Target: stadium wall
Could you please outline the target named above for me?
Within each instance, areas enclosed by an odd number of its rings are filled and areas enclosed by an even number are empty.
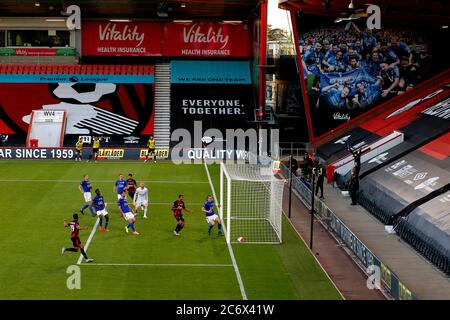
[[[204,129],[215,128],[221,130],[239,128],[247,129],[257,102],[256,92],[259,74],[252,60],[259,57],[260,34],[263,30],[262,21],[258,20],[258,28],[251,28],[251,22],[200,21],[160,22],[143,21],[115,22],[107,20],[85,20],[82,25],[80,42],[75,45],[81,48],[79,55],[83,64],[68,66],[55,65],[49,68],[39,64],[28,65],[24,67],[0,65],[0,136],[0,146],[26,147],[26,135],[28,130],[29,116],[32,110],[63,109],[67,114],[67,122],[64,139],[64,147],[72,147],[80,136],[89,145],[89,136],[99,136],[103,147],[144,147],[150,134],[155,134],[155,96],[161,94],[155,83],[155,65],[160,63],[173,65],[174,74],[179,76],[164,80],[170,81],[170,112],[162,116],[170,121],[170,132],[180,128],[191,130],[193,121],[202,120]],[[229,108],[216,108],[215,103],[235,104]],[[191,66],[180,72],[178,67],[182,64]],[[151,73],[140,72],[149,68]],[[130,64],[117,66],[117,62]],[[190,108],[184,108],[184,103],[188,103]],[[102,64],[90,64],[95,60]],[[160,80],[166,75],[159,75]],[[139,71],[130,72],[132,68]]]

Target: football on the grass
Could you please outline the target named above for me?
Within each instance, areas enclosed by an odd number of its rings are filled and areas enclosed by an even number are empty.
[[[240,236],[237,238],[238,243],[239,242],[243,242],[244,241],[244,237]]]

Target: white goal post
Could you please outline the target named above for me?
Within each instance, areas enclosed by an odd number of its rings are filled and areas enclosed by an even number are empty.
[[[220,218],[226,222],[226,241],[229,243],[240,243],[277,244],[282,242],[282,205],[284,184],[284,180],[277,179],[272,171],[272,166],[268,166],[245,164],[229,164],[221,163],[220,170],[220,197],[219,202],[221,205],[219,210]]]

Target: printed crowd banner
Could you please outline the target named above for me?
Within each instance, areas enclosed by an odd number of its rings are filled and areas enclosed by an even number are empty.
[[[384,23],[381,29],[367,30],[365,24],[358,21],[335,23],[334,18],[305,14],[301,20],[297,17],[293,23],[297,25],[299,50],[301,54],[299,64],[304,76],[306,86],[302,89],[307,99],[305,114],[308,120],[308,130],[312,140],[316,141],[362,115],[369,113],[375,108],[410,90],[414,90],[439,70],[444,70],[448,64],[440,55],[434,53],[444,50],[439,30],[420,28],[414,25],[402,25]]]
[[[82,51],[82,55],[93,56],[160,56],[162,51],[162,24],[155,22],[122,22],[100,21],[84,21],[82,28],[83,32]]]

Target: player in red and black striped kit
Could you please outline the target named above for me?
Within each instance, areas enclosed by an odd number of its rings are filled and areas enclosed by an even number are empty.
[[[74,213],[76,214],[73,214],[73,219],[70,223],[66,223],[68,222],[64,220],[64,227],[69,227],[71,231],[70,235],[73,246],[73,248],[67,248],[63,247],[61,253],[62,256],[66,251],[74,252],[78,252],[80,250],[81,253],[85,259],[86,262],[93,262],[93,259],[89,259],[84,250],[84,246],[81,242],[79,236],[79,231],[81,230],[85,230],[88,228],[86,227],[80,227],[78,221],[78,214]]]
[[[177,221],[178,222],[174,231],[173,230],[174,235],[179,236],[179,232],[183,229],[185,222],[184,223],[183,210],[184,210],[190,213],[194,213],[192,211],[187,208],[186,207],[184,201],[184,195],[180,194],[177,199],[173,204],[172,208],[172,212],[174,216]]]
[[[134,200],[134,196],[136,191],[137,183],[135,179],[133,177],[132,173],[129,173],[128,176],[127,183],[127,187],[126,189],[128,194],[131,198],[131,202],[132,201]]]

